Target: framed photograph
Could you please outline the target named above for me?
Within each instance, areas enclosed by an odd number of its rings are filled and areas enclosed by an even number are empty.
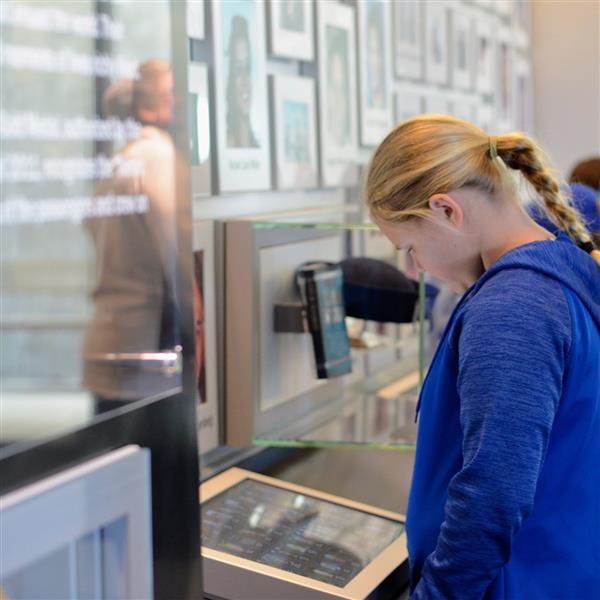
[[[231,192],[269,189],[271,181],[270,165],[271,161],[268,122],[267,82],[265,67],[264,3],[260,0],[230,0],[212,3],[213,19],[216,98],[218,108],[217,120],[218,188],[220,192]]]
[[[358,11],[359,44],[360,126],[360,136],[361,144],[365,146],[377,146],[389,132],[392,125],[392,117],[391,94],[389,87],[391,79],[389,8],[389,3],[383,0],[364,0],[357,5]]]
[[[524,49],[528,47],[530,42],[531,4],[530,0],[515,0],[513,3],[513,26],[515,33],[516,44],[520,48]]]
[[[201,40],[205,38],[205,0],[187,0],[186,7],[187,5],[187,34],[189,38],[197,39]]]
[[[531,68],[530,62],[523,56],[518,56],[515,60],[514,95],[514,125],[517,130],[531,134],[533,133],[533,96],[532,91]]]
[[[473,21],[469,13],[463,10],[457,9],[452,14],[452,33],[451,76],[453,87],[459,89],[468,91],[472,89],[474,72],[473,65],[473,58],[474,54],[473,49]]]
[[[417,115],[423,113],[423,94],[418,90],[409,85],[404,85],[397,88],[397,92],[395,95],[395,122],[399,123],[409,118]]]
[[[447,84],[449,76],[448,10],[446,3],[435,2],[424,4],[425,16],[425,56],[426,78],[428,82],[439,84]]]
[[[325,186],[350,186],[357,184],[357,123],[356,108],[357,90],[355,56],[355,12],[353,7],[331,2],[317,3],[318,36],[319,92],[321,161],[322,179]]]
[[[198,63],[190,63],[188,67],[188,129],[190,137],[190,184],[192,196],[210,196],[212,191],[211,184],[211,146],[208,73],[206,64]]]
[[[271,56],[306,61],[314,61],[314,3],[310,0],[271,0],[268,5],[270,30],[269,31],[269,47]]]
[[[217,362],[217,326],[215,278],[214,235],[214,223],[210,221],[202,221],[193,223],[193,266],[194,272],[193,287],[195,338],[196,376],[198,405],[197,416],[198,435],[200,452],[205,453],[218,446],[219,440],[219,424]]]
[[[493,40],[492,34],[493,20],[485,15],[481,15],[476,19],[475,30],[475,46],[474,50],[475,74],[475,87],[477,91],[483,94],[492,94],[494,90],[494,72],[495,72]]]
[[[422,64],[423,60],[422,47],[422,3],[418,0],[404,0],[403,2],[392,2],[394,69],[395,76],[400,78],[421,79],[423,74]]]
[[[496,125],[500,133],[505,133],[509,131],[514,127],[513,122],[513,115],[514,93],[513,89],[514,73],[514,49],[512,45],[511,30],[506,25],[498,30],[497,39],[497,82],[495,99],[496,109]]]
[[[449,95],[445,92],[433,90],[429,90],[425,96],[424,101],[424,108],[423,112],[427,114],[436,114],[451,115],[452,112]]]
[[[271,79],[272,112],[275,150],[274,154],[275,164],[274,172],[275,178],[275,186],[279,189],[298,189],[316,187],[318,183],[318,170],[316,120],[316,92],[314,79],[274,75]]]

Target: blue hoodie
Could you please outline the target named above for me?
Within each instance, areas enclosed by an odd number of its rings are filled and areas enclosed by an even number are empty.
[[[446,328],[421,392],[417,449],[407,517],[407,531],[413,598],[471,598],[540,599],[600,599],[600,267],[563,234],[555,241],[534,242],[509,251],[487,270],[460,300]]]

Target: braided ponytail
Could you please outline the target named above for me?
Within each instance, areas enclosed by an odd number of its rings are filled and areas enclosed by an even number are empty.
[[[579,247],[589,252],[600,265],[600,251],[595,248],[593,239],[583,223],[577,210],[568,203],[563,194],[556,179],[545,166],[542,160],[542,152],[532,139],[521,133],[512,133],[499,136],[495,140],[495,147],[497,154],[508,167],[521,172],[522,174],[538,193],[543,201],[546,214],[559,228],[567,233]]]

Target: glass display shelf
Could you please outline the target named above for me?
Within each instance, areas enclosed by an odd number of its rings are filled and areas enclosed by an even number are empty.
[[[226,414],[236,416],[226,422],[226,443],[235,446],[261,445],[303,447],[364,447],[398,449],[413,449],[416,437],[415,412],[419,387],[423,379],[425,328],[427,324],[428,289],[408,260],[371,222],[365,222],[356,209],[323,210],[314,216],[301,211],[283,218],[258,218],[225,222],[225,315]]]

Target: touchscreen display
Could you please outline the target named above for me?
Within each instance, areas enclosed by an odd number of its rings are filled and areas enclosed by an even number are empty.
[[[247,479],[202,504],[202,546],[324,582],[339,587],[344,587],[366,566],[404,531],[403,523],[259,482]]]

